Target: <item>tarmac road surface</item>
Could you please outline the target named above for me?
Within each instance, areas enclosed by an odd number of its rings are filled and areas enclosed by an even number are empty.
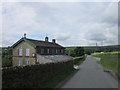
[[[79,71],[72,76],[69,80],[64,83],[65,84],[60,87],[61,88],[118,88],[118,80],[112,77],[113,76],[108,73],[109,72],[104,72],[104,68],[99,64],[95,58],[91,56],[87,56],[86,60],[79,66]]]

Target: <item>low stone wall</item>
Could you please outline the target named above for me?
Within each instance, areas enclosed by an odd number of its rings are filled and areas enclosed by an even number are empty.
[[[69,69],[72,69],[73,67],[73,61],[69,61],[65,62],[53,63],[45,64],[41,64],[28,66],[20,67],[15,67],[3,68],[2,71],[2,84],[3,88],[27,88],[40,87],[45,84],[48,80],[49,82],[49,79],[54,77],[62,72],[64,72]]]

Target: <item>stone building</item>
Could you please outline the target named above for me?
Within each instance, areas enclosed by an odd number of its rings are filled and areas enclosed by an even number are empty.
[[[31,65],[38,64],[36,63],[42,64],[54,62],[62,62],[70,60],[72,60],[72,57],[65,55],[65,48],[62,46],[58,44],[57,44],[55,39],[52,40],[52,42],[49,42],[49,38],[47,37],[45,37],[45,41],[37,40],[30,39],[26,38],[26,35],[24,35],[24,37],[19,40],[14,44],[12,45],[13,51],[13,66],[18,66]]]

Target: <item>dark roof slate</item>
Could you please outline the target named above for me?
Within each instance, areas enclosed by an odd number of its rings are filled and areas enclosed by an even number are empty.
[[[25,38],[22,38],[14,44],[12,46],[13,48],[23,41],[24,41],[31,45],[35,48],[36,47],[53,47],[60,48],[64,48],[64,47],[56,43],[49,42],[45,41],[37,40]]]
[[[37,46],[42,47],[55,47],[62,48],[64,47],[56,43],[48,42],[39,40],[27,39],[28,40]]]

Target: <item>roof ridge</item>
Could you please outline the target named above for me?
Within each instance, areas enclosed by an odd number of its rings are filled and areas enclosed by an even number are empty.
[[[39,41],[42,42],[54,44],[56,44],[58,43],[48,42],[41,40],[30,39],[26,38],[29,40]]]
[[[34,41],[39,42],[43,42],[41,43],[47,44],[56,45],[60,47],[64,47],[58,44],[59,43],[47,42],[42,40],[38,40],[26,38],[26,40]]]
[[[12,46],[13,48],[24,40],[25,41],[31,45],[35,48],[38,46],[49,47],[60,47],[65,48],[57,43],[49,42],[48,42],[40,40],[31,39],[27,38],[22,38],[14,44]]]

